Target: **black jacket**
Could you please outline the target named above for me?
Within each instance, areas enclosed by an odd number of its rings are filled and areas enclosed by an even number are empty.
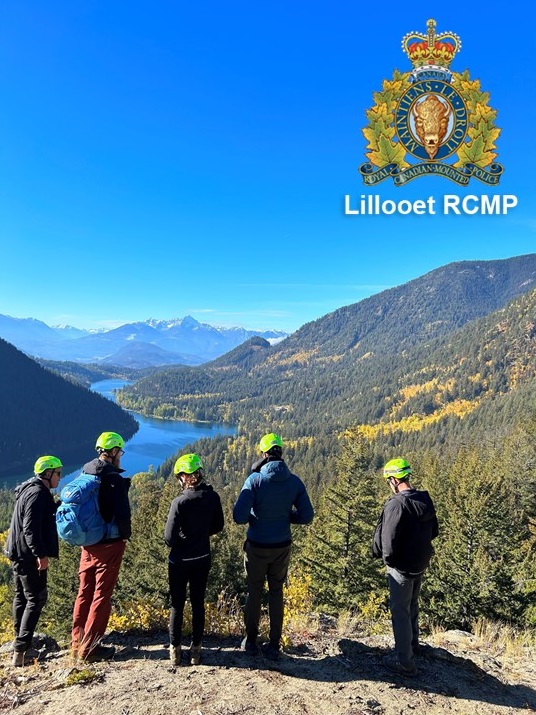
[[[170,562],[175,563],[185,560],[201,558],[210,554],[210,545],[209,536],[222,531],[224,524],[223,512],[219,496],[210,485],[202,483],[196,487],[186,489],[172,502],[166,524],[164,537],[166,543],[171,549],[169,557]]]
[[[434,552],[431,541],[438,535],[438,521],[432,500],[428,492],[409,489],[392,496],[386,503],[378,521],[374,538],[372,553],[373,557],[382,558],[385,564],[404,573],[415,574],[423,572],[427,567]]]
[[[37,558],[50,557],[57,557],[59,552],[58,537],[56,528],[55,515],[57,505],[51,492],[40,478],[34,477],[15,488],[16,501],[7,540],[5,553],[10,560],[15,562],[24,561],[33,561]]]
[[[121,476],[123,470],[108,463],[98,458],[96,458],[84,465],[83,472],[92,475],[97,475],[100,480],[98,499],[100,513],[106,523],[110,523],[114,519],[119,529],[120,539],[128,539],[131,535],[131,512],[128,496],[131,480]],[[110,539],[110,542],[118,539]]]

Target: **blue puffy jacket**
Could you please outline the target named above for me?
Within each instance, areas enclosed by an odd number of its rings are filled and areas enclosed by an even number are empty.
[[[292,473],[283,460],[271,460],[261,468],[259,473],[253,473],[246,479],[233,510],[233,520],[239,524],[249,523],[247,534],[248,541],[255,546],[282,546],[292,543],[290,524],[309,524],[313,519],[314,511],[305,487],[301,479]]]

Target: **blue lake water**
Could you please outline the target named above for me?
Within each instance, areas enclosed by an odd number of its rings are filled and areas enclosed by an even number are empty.
[[[237,432],[234,426],[215,423],[198,423],[151,418],[132,412],[139,425],[139,431],[125,444],[125,453],[121,460],[121,465],[125,472],[125,476],[131,476],[139,472],[146,471],[152,466],[155,470],[168,458],[173,455],[186,445],[204,437],[212,437],[223,434],[233,435]],[[122,380],[111,379],[94,383],[91,387],[94,391],[110,399],[115,400],[114,391],[129,383]],[[83,464],[96,456],[96,452],[89,455],[78,465],[65,465],[58,491],[79,473]],[[0,485],[11,487],[29,478],[31,474],[9,478],[0,481]]]

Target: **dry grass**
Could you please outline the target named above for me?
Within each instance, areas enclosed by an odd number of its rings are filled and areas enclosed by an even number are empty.
[[[536,658],[536,631],[527,629],[523,630],[517,629],[510,625],[500,622],[496,622],[485,619],[479,619],[475,624],[473,630],[479,646],[484,647],[491,652],[511,657],[526,656],[528,652],[533,652]]]

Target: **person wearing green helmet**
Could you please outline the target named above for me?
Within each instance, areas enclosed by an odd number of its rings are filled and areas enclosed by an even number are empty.
[[[259,444],[259,448],[262,456],[251,465],[251,473],[260,472],[260,469],[268,462],[270,457],[276,456],[281,457],[283,448],[283,442],[280,436],[274,433],[268,433],[262,437]]]
[[[259,651],[257,642],[264,584],[267,579],[269,594],[269,642],[263,645],[261,649],[264,656],[273,661],[279,660],[284,612],[283,589],[290,561],[292,536],[290,524],[309,524],[314,516],[314,511],[305,487],[300,478],[291,472],[282,457],[283,442],[280,436],[272,432],[261,437],[259,446],[262,456],[261,460],[253,465],[252,472],[245,482],[233,509],[233,520],[239,524],[249,524],[244,557],[248,589],[248,594],[244,611],[246,635],[240,647],[250,655],[256,655]]]
[[[404,458],[396,458],[388,461],[383,470],[383,475],[393,493],[384,506],[376,527],[372,549],[373,557],[382,559],[386,567],[390,597],[389,602],[396,653],[385,656],[383,660],[385,667],[391,671],[404,676],[416,676],[415,656],[419,651],[419,596],[423,575],[434,552],[432,541],[438,534],[438,522],[434,505],[428,492],[412,488],[409,479],[413,470]]]
[[[81,477],[92,476],[98,484],[98,511],[108,526],[107,536],[97,543],[82,547],[79,570],[79,587],[73,610],[72,642],[71,646],[73,657],[90,662],[107,660],[113,657],[115,650],[112,646],[102,646],[100,642],[106,630],[111,611],[111,599],[118,577],[127,541],[131,535],[131,513],[128,495],[130,479],[122,477],[121,458],[124,453],[124,440],[117,432],[102,432],[97,439],[95,446],[98,456],[84,465]]]
[[[171,503],[164,535],[165,541],[170,550],[168,565],[168,573],[171,601],[169,630],[170,642],[170,657],[172,665],[181,666],[181,647],[183,616],[188,584],[192,613],[192,638],[189,656],[190,664],[197,665],[201,659],[201,646],[205,623],[205,596],[211,561],[210,536],[222,531],[224,524],[224,516],[219,496],[212,486],[206,483],[203,463],[198,454],[190,453],[178,457],[173,468],[183,492]]]
[[[13,665],[22,666],[32,661],[38,654],[31,647],[34,632],[41,613],[47,601],[47,580],[49,559],[58,557],[59,550],[55,519],[57,505],[50,490],[57,488],[61,477],[62,461],[53,455],[45,455],[37,459],[34,466],[34,477],[15,488],[16,500],[6,543],[6,554],[12,563],[15,591],[13,610],[15,638],[14,642]]]

